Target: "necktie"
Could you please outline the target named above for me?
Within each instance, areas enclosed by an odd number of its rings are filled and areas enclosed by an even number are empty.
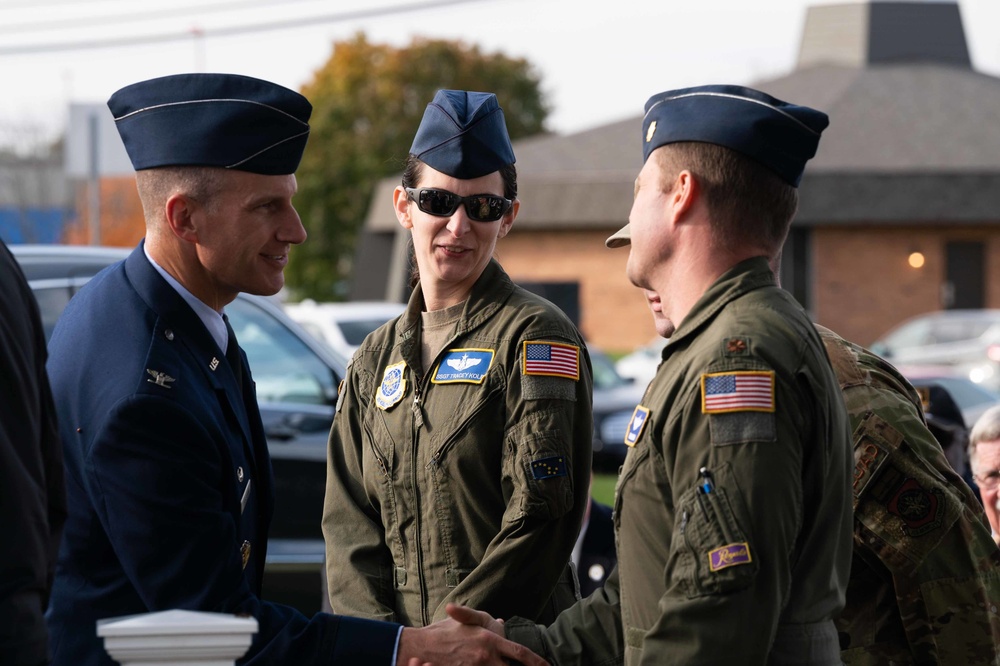
[[[224,315],[223,316],[227,331],[228,339],[226,354],[227,361],[230,365],[242,395],[243,392],[242,369],[242,362],[235,333],[229,321],[228,316]]]

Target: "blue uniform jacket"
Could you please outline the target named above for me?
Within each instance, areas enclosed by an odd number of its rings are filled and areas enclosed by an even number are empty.
[[[235,376],[225,357],[195,313],[149,263],[140,245],[126,260],[99,273],[70,302],[51,337],[48,367],[65,451],[68,515],[47,619],[54,664],[112,664],[95,632],[97,619],[177,608],[253,615],[260,628],[242,664],[373,664],[390,666],[399,625],[320,614],[310,619],[289,607],[262,601],[259,597],[273,505],[271,466],[249,371],[243,356],[245,408]]]

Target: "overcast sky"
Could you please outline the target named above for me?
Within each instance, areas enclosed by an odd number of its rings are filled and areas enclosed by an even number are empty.
[[[333,43],[363,30],[371,41],[405,45],[416,35],[462,40],[490,51],[529,59],[541,73],[544,89],[553,108],[548,128],[564,134],[639,114],[648,96],[666,89],[705,83],[744,83],[784,75],[794,67],[807,6],[834,3],[815,0],[701,0],[697,3],[653,0],[270,0],[0,0],[0,143],[9,143],[11,135],[54,135],[62,130],[70,102],[104,102],[117,88],[142,79],[188,71],[221,71],[257,76],[297,89],[329,58]],[[959,0],[974,67],[987,74],[1000,75],[1000,2],[996,0]],[[106,44],[101,48],[57,50],[55,46],[69,44]]]

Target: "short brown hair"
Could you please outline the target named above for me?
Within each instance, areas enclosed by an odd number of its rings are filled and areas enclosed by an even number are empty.
[[[215,197],[224,186],[220,177],[222,170],[215,167],[181,166],[179,167],[163,167],[136,171],[136,181],[138,191],[147,223],[160,221],[163,215],[163,207],[167,199],[175,193],[183,193],[207,208],[211,208]]]
[[[687,169],[695,176],[710,212],[716,243],[724,247],[745,246],[760,246],[769,256],[780,251],[798,205],[798,190],[787,183],[771,170],[733,150],[713,144],[701,142],[681,142],[667,145],[653,153],[653,157],[660,160],[664,189],[669,192],[680,171]]]

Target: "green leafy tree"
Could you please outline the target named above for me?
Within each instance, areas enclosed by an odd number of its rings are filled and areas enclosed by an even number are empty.
[[[403,49],[369,42],[362,33],[350,40],[335,43],[332,55],[301,91],[314,105],[311,136],[297,174],[299,189],[295,202],[309,234],[308,242],[296,248],[287,270],[289,285],[297,296],[334,301],[343,298],[350,275],[356,243],[377,183],[383,178],[401,172],[413,138],[427,104],[438,89],[445,88],[495,92],[503,109],[512,140],[541,132],[549,110],[541,92],[539,77],[527,60],[511,58],[499,53],[488,54],[461,42],[417,38]]]

